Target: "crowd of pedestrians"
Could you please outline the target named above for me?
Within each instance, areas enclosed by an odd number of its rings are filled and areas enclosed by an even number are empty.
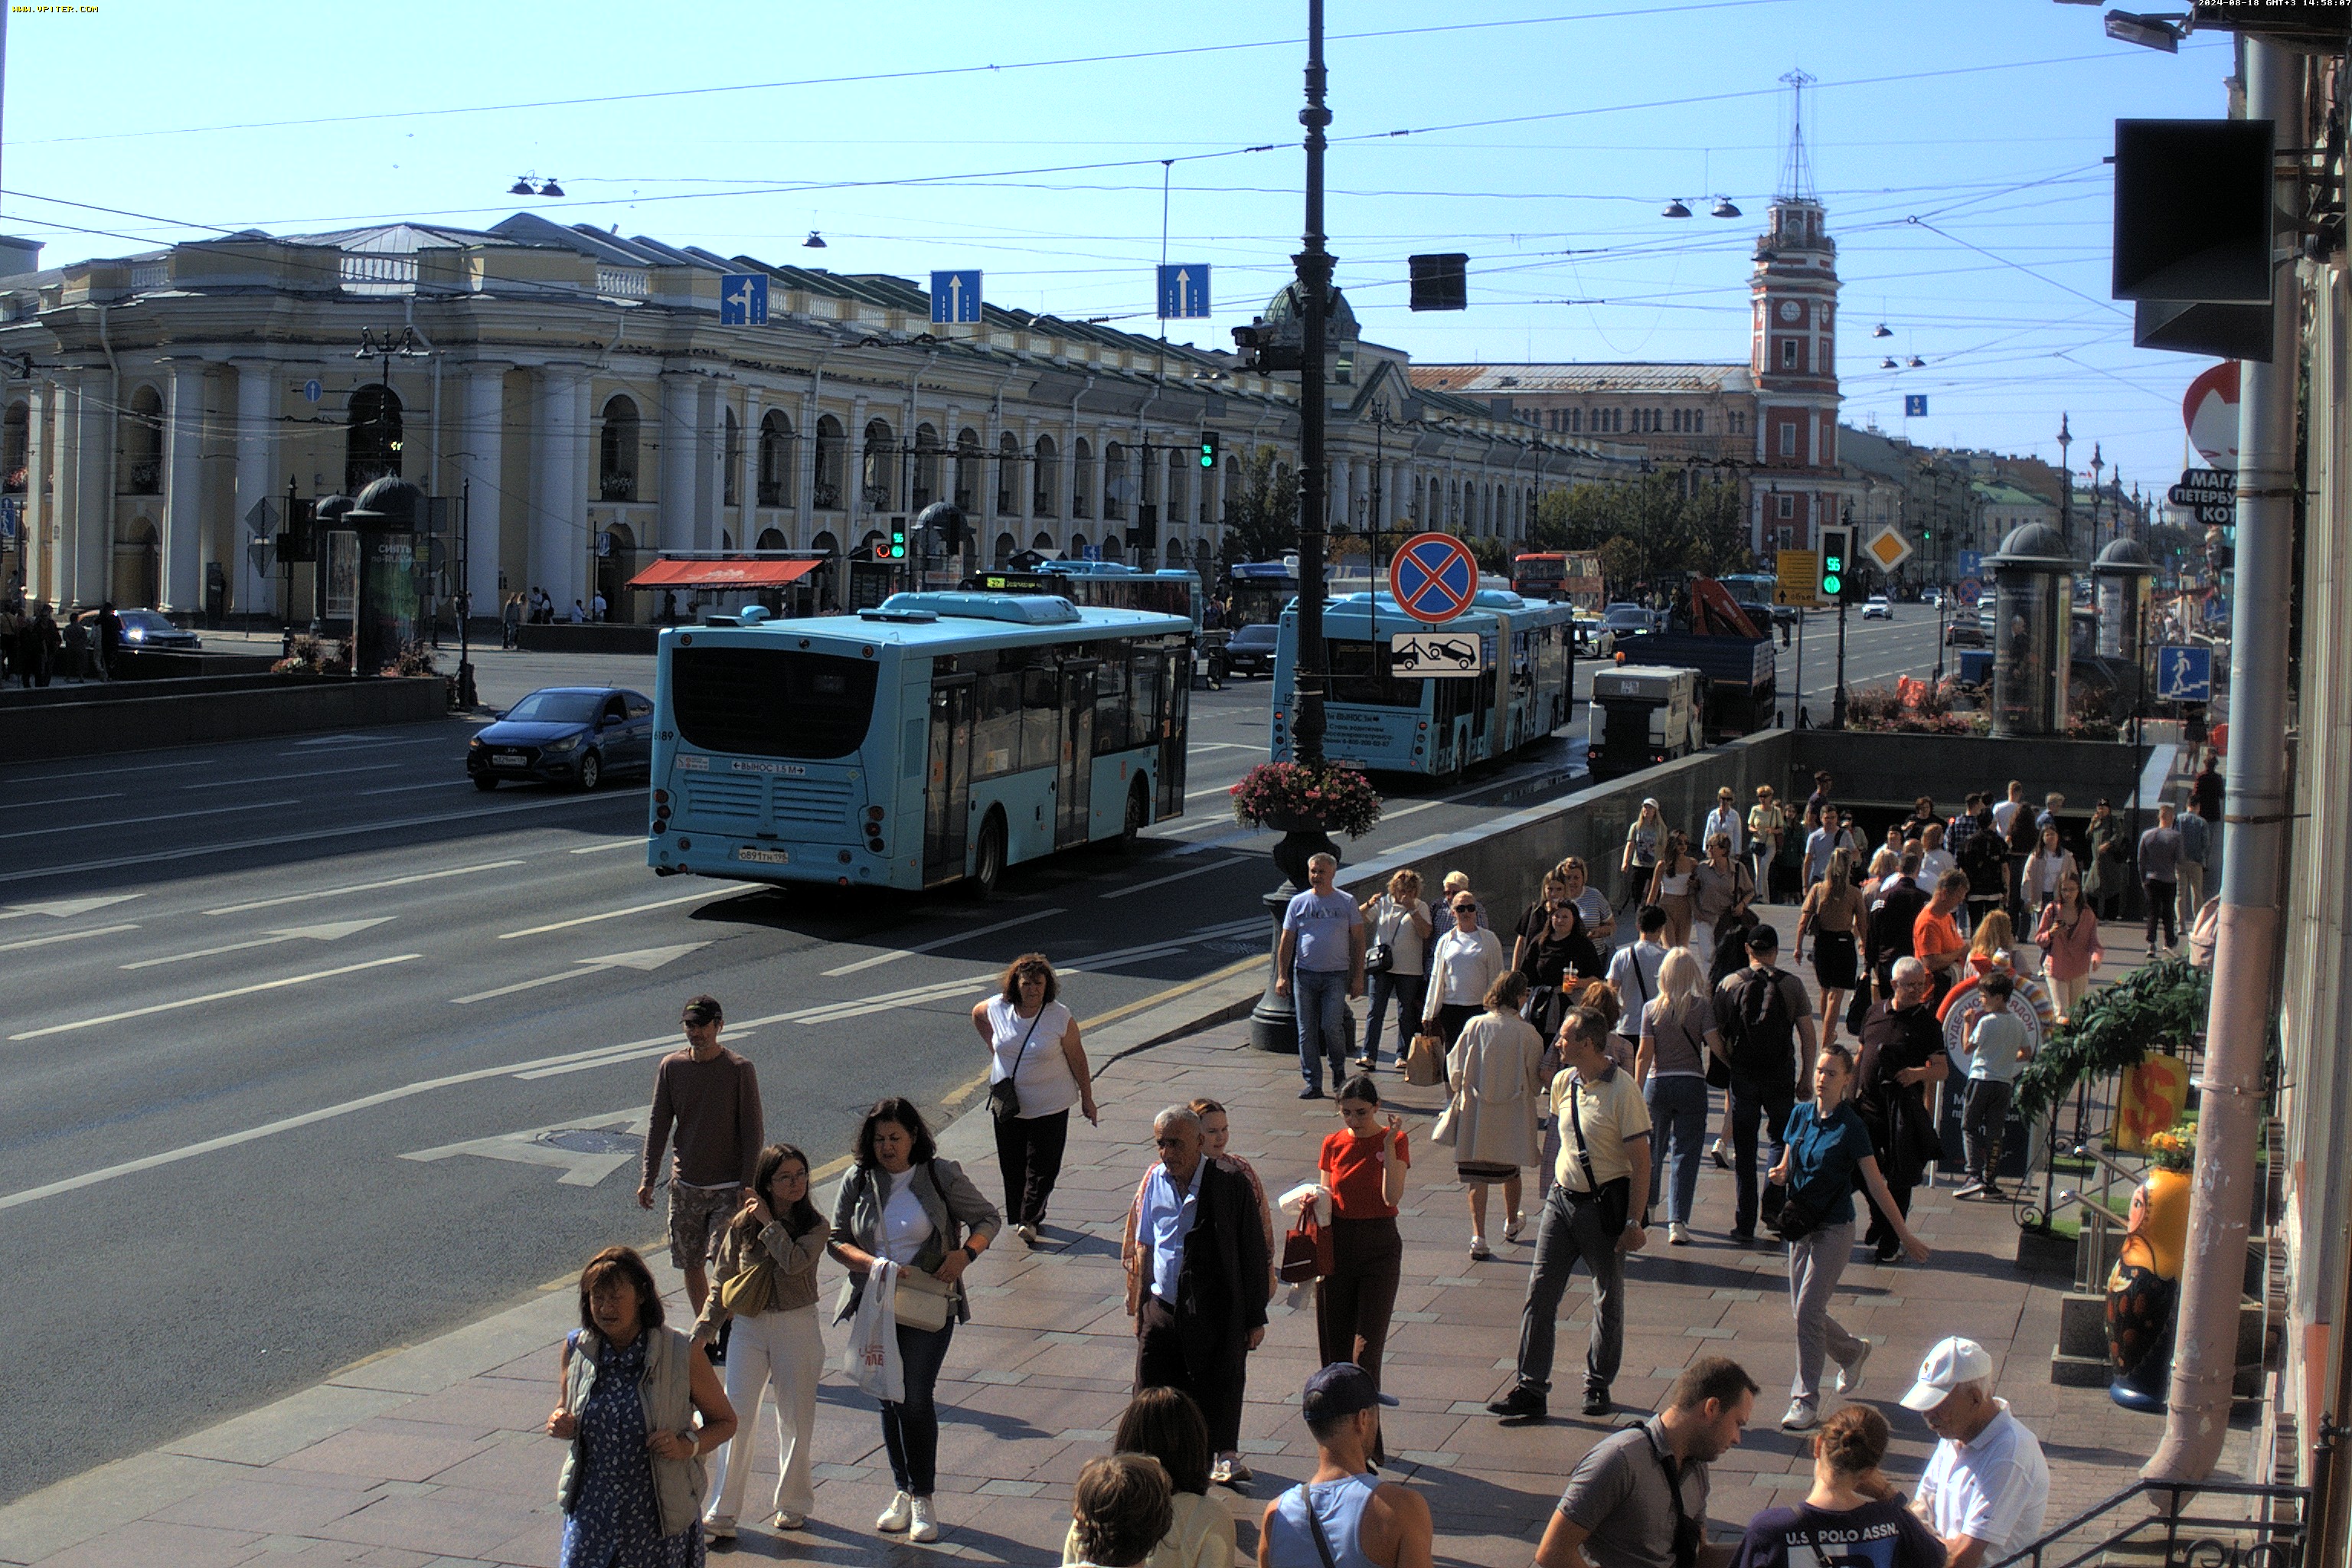
[[[1902,1398],[1938,1442],[1907,1500],[1881,1469],[1892,1432],[1878,1410],[1853,1403],[1874,1351],[1831,1308],[1858,1242],[1879,1265],[1934,1266],[1908,1215],[1956,1115],[1966,1152],[1959,1196],[2000,1196],[2003,1127],[2033,1036],[2012,1000],[2031,983],[2053,1020],[2078,1006],[2103,963],[2097,902],[2122,864],[2137,879],[2152,952],[2202,894],[2217,845],[2199,784],[2134,842],[2101,810],[2071,843],[2058,796],[2032,807],[2021,784],[1970,797],[1947,820],[1927,798],[1873,844],[1820,777],[1801,814],[1763,789],[1744,815],[1726,790],[1691,842],[1647,800],[1625,835],[1616,905],[1571,857],[1507,932],[1459,871],[1431,903],[1410,870],[1359,902],[1321,855],[1283,915],[1277,986],[1296,1005],[1303,1098],[1336,1101],[1308,1181],[1276,1205],[1258,1171],[1232,1152],[1228,1108],[1199,1098],[1160,1110],[1120,1232],[1135,1391],[1112,1447],[1078,1475],[1065,1563],[1230,1568],[1238,1548],[1232,1517],[1212,1489],[1249,1485],[1240,1436],[1249,1367],[1283,1279],[1312,1287],[1318,1367],[1299,1397],[1317,1468],[1265,1505],[1257,1555],[1270,1568],[1417,1568],[1432,1560],[1433,1521],[1420,1493],[1384,1479],[1382,1363],[1403,1273],[1399,1220],[1419,1151],[1448,1153],[1465,1197],[1473,1263],[1530,1247],[1511,1384],[1488,1408],[1509,1426],[1549,1420],[1559,1304],[1580,1268],[1591,1295],[1579,1412],[1610,1418],[1643,1253],[1661,1222],[1667,1247],[1696,1245],[1696,1188],[1709,1160],[1732,1177],[1730,1244],[1783,1250],[1795,1356],[1782,1429],[1811,1435],[1812,1485],[1801,1502],[1756,1516],[1737,1545],[1707,1542],[1707,1468],[1739,1441],[1761,1390],[1736,1361],[1702,1356],[1677,1377],[1662,1410],[1606,1437],[1574,1468],[1535,1556],[1541,1568],[1777,1568],[1865,1552],[1886,1568],[1980,1568],[2039,1533],[2050,1484],[2038,1443],[1994,1395],[1990,1354],[1957,1335],[1931,1349]],[[563,1440],[564,1564],[693,1563],[744,1520],[759,1405],[772,1398],[779,1475],[769,1518],[800,1531],[814,1510],[814,1410],[828,1361],[817,1278],[827,1258],[844,1272],[829,1322],[847,1339],[837,1364],[877,1405],[894,1491],[875,1529],[919,1542],[938,1539],[936,1384],[972,1304],[961,1279],[1003,1232],[1038,1247],[1076,1111],[1099,1119],[1084,1038],[1047,959],[1021,956],[971,1018],[988,1053],[1002,1208],[937,1143],[913,1103],[886,1098],[863,1116],[829,1218],[813,1201],[811,1154],[767,1138],[756,1069],[723,1044],[720,1005],[698,995],[681,1013],[686,1045],[658,1065],[637,1199],[667,1185],[668,1241],[696,1319],[670,1330],[642,1258],[608,1247],[580,1277],[581,1328],[566,1338],[549,1434]],[[1422,1132],[1383,1104],[1379,1072],[1443,1087],[1445,1110]],[[1810,989],[1759,907],[1794,903],[1798,965],[1812,944]],[[1369,1026],[1351,1062],[1352,1003],[1370,993]],[[1968,978],[1954,1036],[1938,1007]]]
[[[0,686],[13,681],[21,689],[47,688],[54,679],[69,681],[110,680],[124,632],[121,617],[110,601],[89,609],[76,604],[61,615],[47,601],[13,596],[0,602]]]

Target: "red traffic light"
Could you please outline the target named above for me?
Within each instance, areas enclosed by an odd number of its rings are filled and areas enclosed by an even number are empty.
[[[877,542],[872,547],[873,558],[877,561],[888,561],[892,559],[891,546],[886,542]]]

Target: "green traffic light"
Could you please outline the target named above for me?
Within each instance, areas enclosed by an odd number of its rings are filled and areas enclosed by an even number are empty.
[[[1835,595],[1842,592],[1842,581],[1835,572],[1824,574],[1822,584],[1822,591],[1827,595]]]

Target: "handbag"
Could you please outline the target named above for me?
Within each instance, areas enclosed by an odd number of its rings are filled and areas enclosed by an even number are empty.
[[[754,1264],[720,1282],[719,1289],[720,1306],[731,1313],[754,1317],[771,1310],[774,1302],[775,1268],[769,1258],[762,1257]]]
[[[950,1316],[956,1288],[933,1276],[909,1268],[898,1269],[891,1303],[898,1323],[924,1331],[936,1331],[945,1327]]]
[[[1785,1196],[1777,1217],[1769,1222],[1783,1242],[1796,1241],[1820,1228],[1826,1218],[1826,1205],[1810,1201],[1798,1191],[1792,1190]]]
[[[1427,1135],[1432,1143],[1450,1147],[1455,1144],[1465,1097],[1465,1093],[1458,1092],[1452,1097],[1437,1117]]]
[[[999,1121],[1019,1117],[1020,1104],[1016,1082],[1018,1070],[1045,1008],[1042,1004],[1038,1012],[1033,1018],[1016,1056],[1015,1063],[1004,1079],[992,1083],[988,1090],[989,1107],[992,1117]]]
[[[1408,1084],[1416,1087],[1432,1087],[1444,1081],[1443,1037],[1426,1032],[1414,1036],[1408,1048],[1404,1075]]]
[[[1333,1241],[1329,1231],[1318,1222],[1311,1202],[1303,1210],[1299,1223],[1286,1233],[1281,1262],[1277,1269],[1277,1278],[1285,1283],[1307,1283],[1328,1276],[1334,1268]]]

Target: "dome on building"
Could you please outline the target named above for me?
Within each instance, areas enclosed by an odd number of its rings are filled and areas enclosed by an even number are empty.
[[[2119,537],[2101,551],[2095,559],[2095,565],[2110,569],[2126,568],[2156,571],[2156,563],[2145,547],[2130,537]]]
[[[373,480],[362,489],[353,502],[353,510],[388,517],[396,528],[413,530],[424,520],[427,509],[425,493],[414,482],[397,476],[386,475]]]
[[[2073,553],[2064,537],[2057,529],[2047,523],[2029,522],[2021,525],[2004,538],[1994,559],[1995,563],[2073,563]]]
[[[1334,285],[1328,291],[1325,323],[1327,337],[1332,341],[1359,339],[1360,330],[1357,320],[1342,291]],[[1270,300],[1262,314],[1268,323],[1289,321],[1297,316],[1299,304],[1298,286],[1295,279],[1288,283]]]

